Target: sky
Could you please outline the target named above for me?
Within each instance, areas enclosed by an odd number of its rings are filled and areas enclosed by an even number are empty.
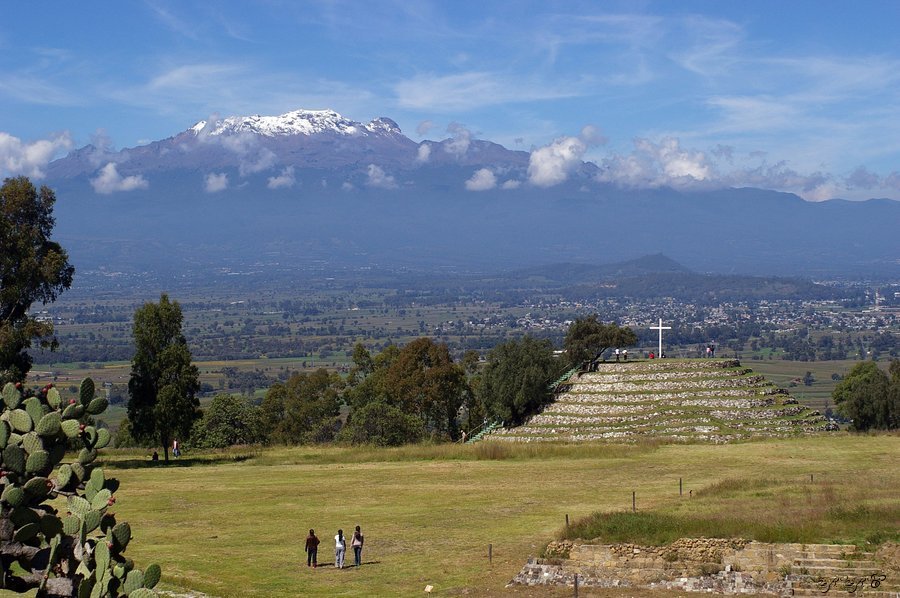
[[[253,114],[274,115],[298,109],[332,109],[357,122],[388,116],[413,140],[440,140],[464,133],[547,159],[593,161],[600,166],[603,180],[628,187],[750,186],[795,192],[806,199],[900,197],[900,2],[776,1],[583,2],[462,0],[446,1],[251,1],[159,0],[60,2],[4,2],[0,22],[0,176],[23,174],[40,178],[48,161],[89,143],[114,148],[131,147],[174,135],[204,118]]]

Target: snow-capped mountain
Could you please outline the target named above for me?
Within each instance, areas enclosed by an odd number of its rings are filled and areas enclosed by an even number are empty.
[[[377,118],[364,125],[346,118],[332,110],[301,110],[292,111],[278,116],[234,116],[213,121],[202,120],[189,129],[199,136],[207,135],[212,136],[247,133],[271,137],[290,135],[304,135],[308,136],[329,133],[348,136],[367,135],[403,135],[397,123],[388,118]]]
[[[181,171],[220,172],[224,169],[237,169],[240,176],[277,170],[281,168],[328,170],[349,168],[364,171],[371,165],[384,169],[407,171],[444,165],[469,168],[525,169],[529,153],[509,150],[497,144],[472,138],[468,132],[444,140],[416,142],[405,136],[396,122],[383,116],[365,124],[346,118],[333,110],[304,110],[300,109],[276,116],[232,116],[220,119],[202,120],[174,136],[142,146],[115,151],[89,146],[76,150],[48,167],[48,179],[66,179],[94,175],[109,163],[115,163],[118,174],[149,176],[158,171]]]

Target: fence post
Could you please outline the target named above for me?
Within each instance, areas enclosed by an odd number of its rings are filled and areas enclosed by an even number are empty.
[[[489,564],[492,564],[492,544],[489,544],[488,549]]]
[[[569,526],[569,516],[567,513],[565,516],[565,523],[567,529]]]
[[[633,512],[636,512],[636,493],[637,492],[633,491],[632,496],[632,508]]]
[[[682,478],[679,478],[679,496],[681,496],[683,495],[683,491]]]
[[[574,598],[578,598],[578,575],[579,574],[575,573],[574,578]]]

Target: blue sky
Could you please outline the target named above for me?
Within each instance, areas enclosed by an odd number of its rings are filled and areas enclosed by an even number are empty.
[[[586,2],[400,1],[228,2],[147,0],[130,2],[12,2],[4,4],[0,34],[0,176],[22,173],[39,176],[47,160],[92,141],[126,148],[172,135],[211,115],[278,114],[299,108],[331,108],[358,122],[388,115],[414,140],[446,138],[461,128],[514,149],[554,151],[567,141],[576,158],[598,162],[611,182],[633,186],[678,185],[756,186],[797,192],[807,199],[888,197],[900,199],[900,12],[899,2]]]

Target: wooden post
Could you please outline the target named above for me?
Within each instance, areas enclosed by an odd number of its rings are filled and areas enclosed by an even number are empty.
[[[679,496],[681,496],[683,495],[683,491],[682,478],[679,478]]]
[[[488,549],[489,564],[492,564],[492,544],[489,544]]]
[[[578,575],[579,574],[575,573],[574,580],[574,598],[578,598]]]
[[[810,481],[812,484],[813,480],[813,475],[811,472],[810,477]]]
[[[637,492],[633,491],[632,495],[632,508],[633,512],[636,512],[636,493]]]
[[[565,516],[565,523],[567,529],[569,526],[569,516],[567,513]]]

